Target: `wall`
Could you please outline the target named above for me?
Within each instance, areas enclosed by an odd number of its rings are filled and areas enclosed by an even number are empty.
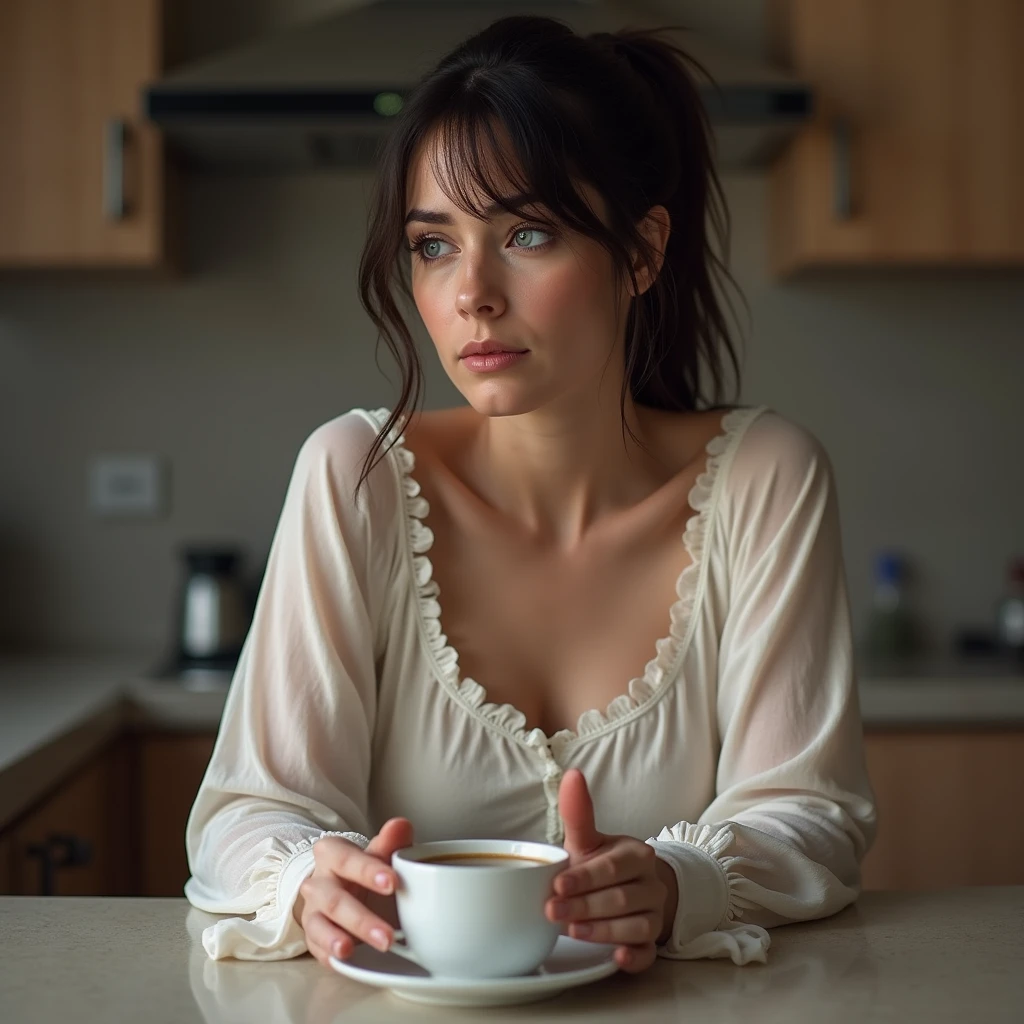
[[[255,571],[265,558],[295,452],[313,426],[355,405],[387,405],[393,392],[374,366],[372,331],[358,304],[354,285],[369,179],[345,176],[296,179],[192,179],[187,190],[190,275],[179,283],[88,283],[0,276],[0,643],[7,647],[156,650],[168,636],[178,578],[177,546],[192,539],[241,539]],[[750,304],[744,401],[768,403],[814,431],[831,452],[840,489],[846,557],[856,620],[863,619],[872,553],[879,545],[903,545],[921,565],[920,601],[940,635],[960,620],[986,620],[1008,555],[1024,547],[1024,478],[1020,461],[1024,302],[1019,275],[991,273],[834,273],[783,285],[764,273],[765,180],[757,176],[733,176],[725,182],[734,221],[733,267]],[[100,451],[158,451],[171,461],[173,508],[166,519],[113,522],[92,518],[85,508],[87,459]],[[428,407],[459,400],[432,358],[428,358]]]
[[[168,640],[179,575],[177,548],[186,540],[239,540],[249,549],[249,570],[257,573],[267,552],[296,449],[313,426],[355,405],[387,405],[393,392],[374,364],[373,333],[356,299],[355,279],[369,179],[352,175],[293,179],[194,177],[187,186],[188,275],[181,283],[107,282],[0,275],[0,648],[156,651]],[[816,432],[832,455],[839,483],[847,565],[856,626],[863,624],[873,552],[881,545],[903,545],[920,565],[918,598],[939,640],[958,622],[988,620],[1007,557],[1024,549],[1024,473],[1021,469],[1024,291],[1014,273],[838,272],[780,285],[765,276],[766,182],[758,175],[725,179],[734,222],[733,267],[751,307],[744,402],[766,402]],[[161,452],[172,465],[172,510],[166,519],[112,522],[91,518],[85,507],[87,460],[100,452]],[[185,0],[181,25],[187,53],[195,56],[247,40],[286,21],[352,5],[352,0]],[[652,7],[753,54],[762,46],[764,5],[760,0],[657,0]],[[460,400],[427,351],[428,407]]]

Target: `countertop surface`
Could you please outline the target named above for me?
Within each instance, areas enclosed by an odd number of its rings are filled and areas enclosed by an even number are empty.
[[[23,810],[89,754],[127,727],[208,732],[217,730],[226,697],[226,688],[194,689],[149,677],[155,659],[138,657],[100,658],[54,656],[46,657],[0,657],[0,827]],[[867,729],[936,727],[1024,727],[1024,677],[993,670],[972,676],[960,670],[936,671],[909,677],[863,681],[859,687],[862,716]]]
[[[1024,1018],[1024,888],[976,888],[927,893],[869,893],[833,919],[775,929],[767,963],[737,967],[726,961],[659,961],[642,975],[615,975],[536,1004],[482,1010],[438,1008],[406,1003],[394,995],[339,976],[308,956],[263,963],[209,960],[199,940],[203,927],[215,919],[180,899],[0,898],[0,1015],[7,1024],[52,1024],[59,1021],[111,1024],[122,1021],[293,1024],[408,1021],[556,1022],[568,1020],[641,1024],[670,1021],[758,1024],[902,1022],[1016,1024]]]

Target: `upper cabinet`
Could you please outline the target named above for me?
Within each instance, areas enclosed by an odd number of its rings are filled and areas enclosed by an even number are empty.
[[[166,169],[160,133],[141,119],[142,87],[158,76],[162,65],[163,37],[162,0],[1,0],[0,5],[0,268],[164,268],[170,266]]]
[[[1024,266],[1024,18],[1024,1],[1006,0],[777,0],[769,10],[777,58],[814,89],[816,112],[772,167],[770,246],[772,269],[782,275],[810,267],[871,265],[942,266]]]

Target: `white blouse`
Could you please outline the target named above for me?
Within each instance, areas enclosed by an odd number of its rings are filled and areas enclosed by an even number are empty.
[[[670,939],[657,952],[668,957],[728,956],[738,963],[765,959],[769,926],[831,915],[857,898],[861,861],[875,834],[875,811],[864,760],[836,495],[829,458],[815,437],[764,406],[727,411],[689,498],[692,510],[682,540],[693,561],[679,576],[668,632],[645,667],[604,710],[586,711],[575,726],[548,736],[511,705],[490,703],[480,683],[460,676],[458,654],[446,641],[439,588],[432,578],[429,508],[414,477],[415,459],[401,436],[355,500],[352,493],[366,452],[388,412],[356,409],[315,429],[298,452],[251,625],[230,688],[216,746],[187,823],[186,842],[191,874],[184,895],[200,910],[227,915],[203,931],[204,947],[212,958],[282,959],[305,952],[304,932],[291,913],[301,883],[314,867],[312,845],[322,836],[341,834],[363,845],[393,815],[411,819],[417,842],[460,837],[506,837],[561,843],[564,836],[556,798],[564,769],[581,768],[594,800],[599,831],[645,838],[677,874],[680,900]]]

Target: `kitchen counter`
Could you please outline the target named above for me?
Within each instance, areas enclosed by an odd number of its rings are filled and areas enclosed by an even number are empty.
[[[153,659],[119,658],[48,657],[40,658],[0,659],[0,829],[125,729],[151,727],[166,731],[216,732],[223,710],[227,690],[189,690],[180,685],[148,678]]]
[[[112,658],[39,657],[0,659],[0,828],[20,814],[78,765],[127,727],[200,732],[216,732],[223,710],[227,689],[195,690],[147,677],[155,658]],[[867,729],[934,727],[1024,727],[1024,678],[994,673],[978,677],[921,675],[908,679],[864,681],[859,689],[862,715]]]
[[[644,974],[614,976],[545,1001],[520,1007],[458,1010],[417,1005],[335,974],[308,956],[264,963],[208,959],[199,939],[204,926],[215,919],[179,899],[0,898],[0,1016],[10,1024],[52,1024],[59,1021],[102,1024],[146,1018],[147,1024],[175,1024],[261,1021],[265,1024],[332,1024],[365,1022],[486,1020],[492,1024],[516,1021],[653,1024],[674,1021],[757,1024],[906,1022],[1011,1024],[1024,1019],[1024,931],[1024,888],[983,887],[927,893],[869,893],[833,919],[775,929],[767,963],[737,967],[726,961],[658,961]]]

